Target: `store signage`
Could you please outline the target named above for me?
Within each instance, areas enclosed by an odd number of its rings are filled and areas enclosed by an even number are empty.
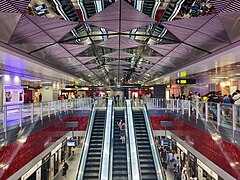
[[[196,79],[176,79],[176,84],[196,84]]]

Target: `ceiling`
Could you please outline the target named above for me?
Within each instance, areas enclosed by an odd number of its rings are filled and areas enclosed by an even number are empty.
[[[0,42],[14,51],[19,51],[27,56],[66,75],[82,79],[86,82],[96,85],[101,85],[135,83],[151,83],[155,79],[164,77],[190,65],[198,63],[212,56],[216,56],[221,51],[237,44],[240,38],[239,23],[240,11],[240,2],[236,0],[227,0],[223,2],[219,0],[202,0],[197,3],[192,0],[98,0],[23,0],[16,2],[12,0],[3,0],[0,10]],[[213,66],[204,66],[201,72],[212,71]],[[44,74],[39,67],[35,67],[35,74]],[[228,66],[234,62],[228,60],[223,66]],[[8,67],[4,60],[3,67]],[[211,59],[213,63],[219,59]],[[194,70],[191,74],[198,74]],[[58,74],[53,75],[59,78]]]

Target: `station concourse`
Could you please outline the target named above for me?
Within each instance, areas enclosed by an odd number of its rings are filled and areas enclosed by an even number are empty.
[[[240,180],[240,33],[239,29],[240,0],[70,0],[0,0],[0,180],[56,180],[60,179],[77,180],[225,180]]]

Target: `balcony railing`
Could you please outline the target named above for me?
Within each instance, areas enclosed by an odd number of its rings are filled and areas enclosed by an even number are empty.
[[[6,131],[15,127],[22,127],[24,124],[29,123],[33,123],[39,121],[43,121],[43,117],[48,117],[50,121],[50,116],[52,115],[56,115],[60,114],[64,112],[67,113],[70,109],[71,111],[76,110],[90,110],[92,106],[92,99],[90,98],[84,98],[82,99],[71,99],[55,101],[25,104],[5,105],[7,106],[0,107],[0,132],[6,132]]]
[[[186,116],[190,119],[195,119],[196,121],[201,120],[205,122],[209,122],[215,125],[216,129],[218,130],[222,127],[224,127],[232,130],[232,136],[234,137],[236,131],[240,131],[240,106],[238,105],[223,103],[217,103],[209,102],[205,103],[200,101],[194,101],[175,99],[168,99],[170,100],[163,99],[153,98],[149,98],[144,100],[147,105],[148,110],[162,110],[166,112],[173,112],[173,113],[178,115],[179,116]]]

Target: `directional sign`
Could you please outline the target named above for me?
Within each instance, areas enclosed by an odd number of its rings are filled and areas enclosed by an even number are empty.
[[[176,84],[196,84],[196,79],[176,79]]]
[[[72,128],[77,127],[78,127],[78,121],[74,121],[72,122],[66,122],[66,126],[67,128],[72,127]]]
[[[172,127],[172,121],[160,121],[160,125],[163,127]]]

